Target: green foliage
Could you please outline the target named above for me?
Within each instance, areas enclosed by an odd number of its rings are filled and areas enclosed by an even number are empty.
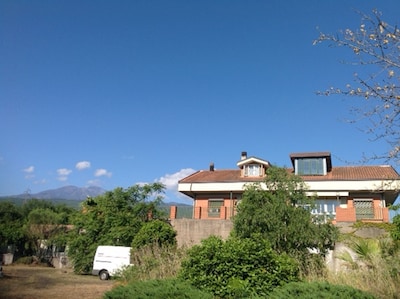
[[[307,252],[307,248],[317,248],[323,253],[333,245],[338,235],[338,231],[333,225],[329,224],[319,223],[317,219],[313,219],[309,209],[313,206],[313,200],[306,195],[306,187],[301,178],[288,172],[284,168],[270,167],[267,171],[265,182],[266,189],[260,184],[253,184],[247,186],[237,210],[237,214],[234,219],[234,227],[233,234],[241,238],[247,238],[255,233],[259,233],[271,243],[272,248],[280,252],[293,253],[300,252]]]
[[[374,296],[366,292],[353,288],[349,286],[338,285],[334,285],[324,282],[312,282],[308,283],[304,282],[292,282],[275,289],[273,292],[268,295],[268,298],[273,299],[318,299],[322,298],[327,299],[340,299],[344,298],[361,299],[374,299]]]
[[[124,270],[120,276],[122,281],[127,282],[132,282],[140,280],[163,279],[176,277],[181,266],[181,262],[186,255],[186,248],[174,246],[158,246],[158,244],[151,245],[142,247],[131,251],[131,262],[133,265]]]
[[[171,245],[176,245],[176,232],[170,224],[160,220],[154,220],[148,222],[144,224],[135,236],[132,242],[131,247],[135,249],[140,248],[146,245],[152,245],[157,244],[158,246]]]
[[[57,237],[64,235],[66,229],[65,225],[61,224],[63,216],[59,214],[51,209],[47,208],[35,208],[30,211],[27,217],[25,225],[25,231],[35,255],[39,258],[39,262],[45,259],[48,254],[48,249],[53,245],[57,245],[61,246],[66,245]],[[44,249],[43,245],[48,246]],[[54,241],[58,238],[57,242]]]
[[[393,229],[391,231],[391,236],[393,239],[394,240],[400,241],[400,214],[393,217],[392,224],[393,222]]]
[[[88,198],[82,205],[82,212],[77,214],[73,222],[74,228],[70,235],[69,242],[69,255],[73,261],[75,273],[90,273],[94,256],[97,245],[109,245],[130,246],[135,236],[140,230],[144,223],[153,219],[162,219],[164,216],[159,208],[162,198],[161,194],[164,190],[164,185],[157,183],[145,185],[136,185],[127,189],[117,188],[104,194],[94,198]]]
[[[202,241],[201,245],[196,245],[187,251],[188,257],[182,263],[182,267],[179,277],[188,281],[194,286],[211,293],[219,297],[224,298],[232,296],[238,296],[265,295],[274,288],[285,283],[298,280],[298,266],[296,262],[285,254],[278,254],[272,249],[267,241],[258,235],[251,238],[245,238],[241,239],[232,237],[225,241],[218,237],[213,236]]]
[[[54,245],[61,246],[65,246],[66,242],[65,237],[66,225],[70,223],[70,219],[77,210],[63,205],[57,205],[49,201],[32,199],[23,202],[21,206],[5,201],[0,202],[0,251],[3,252],[11,248],[15,249],[17,256],[26,255],[38,255],[39,259],[41,254],[39,251],[41,240],[45,240],[49,247]]]
[[[24,233],[22,228],[23,224],[23,218],[21,213],[18,208],[13,205],[12,203],[8,202],[0,202],[0,247],[6,247],[9,245],[18,243],[23,237]]]
[[[187,283],[176,279],[170,279],[168,280],[155,280],[141,281],[124,286],[119,286],[108,292],[104,295],[103,299],[119,299],[123,298],[138,299],[200,299],[214,298],[211,294],[199,290]]]

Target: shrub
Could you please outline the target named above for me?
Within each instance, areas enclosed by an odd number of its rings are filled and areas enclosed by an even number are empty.
[[[202,241],[201,245],[196,245],[187,251],[188,256],[182,263],[182,268],[179,274],[180,278],[187,280],[194,286],[211,293],[218,297],[224,298],[229,297],[241,298],[253,295],[264,296],[274,288],[288,282],[298,280],[298,266],[297,262],[285,254],[278,254],[272,250],[269,244],[265,239],[258,237],[246,239],[230,238],[226,241],[214,236]]]
[[[145,223],[138,232],[135,236],[130,247],[135,248],[139,248],[148,245],[158,244],[159,246],[168,245],[176,245],[176,232],[171,225],[163,221],[159,220],[154,220]]]
[[[104,294],[104,299],[119,299],[123,298],[136,299],[202,299],[214,298],[211,294],[199,290],[195,288],[188,283],[175,279],[170,279],[166,280],[156,280],[140,281],[123,286],[119,286]]]
[[[14,263],[17,264],[24,264],[29,265],[33,263],[34,263],[35,260],[33,256],[24,256],[26,257],[21,257],[17,259]]]
[[[374,296],[366,292],[353,288],[349,286],[337,285],[330,284],[325,282],[314,282],[306,283],[296,282],[292,282],[277,288],[271,292],[268,296],[268,298],[273,299],[318,299],[322,298],[327,299],[340,299],[344,298],[361,299],[374,299]]]

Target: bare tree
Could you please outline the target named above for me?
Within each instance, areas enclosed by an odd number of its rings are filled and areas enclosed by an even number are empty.
[[[348,84],[342,88],[333,87],[317,93],[323,95],[343,95],[362,99],[351,109],[355,118],[350,121],[355,122],[364,119],[368,120],[365,130],[370,135],[372,140],[384,140],[388,145],[388,149],[380,153],[366,158],[373,159],[383,159],[388,162],[400,163],[400,133],[399,129],[400,123],[400,94],[399,90],[400,72],[400,29],[381,20],[382,14],[375,9],[370,16],[359,12],[361,19],[360,27],[354,30],[346,29],[334,34],[326,34],[321,32],[314,44],[326,42],[332,47],[345,47],[354,54],[354,59],[350,63],[362,69],[367,75],[361,76],[354,72],[354,84]]]

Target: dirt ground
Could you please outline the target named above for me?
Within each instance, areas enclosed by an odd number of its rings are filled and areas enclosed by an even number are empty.
[[[106,291],[110,290],[118,282],[112,281],[101,281],[98,277],[89,275],[75,275],[72,270],[58,269],[40,266],[14,265],[8,266],[3,266],[3,271],[4,277],[0,278],[0,299],[67,299],[71,298],[94,299],[100,299]]]

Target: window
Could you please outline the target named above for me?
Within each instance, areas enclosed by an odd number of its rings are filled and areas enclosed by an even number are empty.
[[[374,219],[373,199],[360,199],[356,198],[358,199],[354,199],[353,203],[355,208],[356,214],[356,218],[357,220],[364,219]]]
[[[213,218],[219,218],[220,216],[221,208],[223,205],[223,199],[214,199],[208,201],[208,217]]]
[[[325,175],[326,173],[326,167],[325,158],[306,158],[304,159],[296,159],[295,164],[295,173],[299,175]]]
[[[261,169],[260,165],[256,164],[248,164],[250,165],[245,165],[244,174],[246,176],[260,176],[261,174]]]
[[[332,215],[336,214],[336,208],[340,206],[343,201],[339,199],[326,199],[320,198],[316,200],[315,201],[315,205],[313,210],[312,211],[313,214],[328,214]]]

